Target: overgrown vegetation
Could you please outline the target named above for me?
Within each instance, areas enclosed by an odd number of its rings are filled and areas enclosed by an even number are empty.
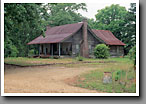
[[[126,58],[121,58],[122,61],[118,61],[120,62],[113,64],[115,63],[106,63],[106,65],[101,64],[97,66],[103,65],[101,66],[103,67],[97,67],[97,69],[88,73],[83,74],[80,76],[79,77],[76,83],[72,84],[79,87],[80,87],[103,92],[114,93],[135,93],[136,91],[136,73],[133,69],[132,64],[132,62]],[[108,84],[103,83],[104,73],[105,72],[110,72],[112,75],[112,83],[106,83]]]
[[[33,50],[35,49],[30,49],[32,50],[29,50],[28,56],[32,57],[33,56],[35,51]]]
[[[42,65],[49,64],[64,63],[64,64],[67,63],[71,63],[76,61],[72,59],[55,59],[51,58],[47,59],[43,58],[33,58],[19,57],[8,57],[10,58],[5,58],[4,63],[9,64],[23,66],[27,66]]]
[[[79,55],[75,58],[79,61],[83,61],[84,58],[81,56]]]
[[[133,62],[135,66],[136,64],[136,46],[135,46],[131,48],[128,55],[129,55],[129,57]]]
[[[35,58],[19,57],[9,57],[4,59],[4,63],[9,64],[11,64],[23,66],[38,65],[50,64],[61,63],[76,63],[74,62],[79,63],[80,63],[79,59],[78,61],[77,58],[64,58],[54,59],[54,57],[46,58]],[[81,63],[96,63],[94,64],[98,63],[96,64],[101,63],[107,63],[120,62],[127,61],[127,63],[129,59],[128,58],[124,58],[124,60],[121,58],[115,58],[101,59],[83,58],[82,56],[83,59]],[[75,64],[71,64],[73,65]]]
[[[105,59],[109,57],[110,56],[109,51],[108,45],[107,47],[105,44],[100,44],[96,46],[94,50],[94,56],[97,58]]]

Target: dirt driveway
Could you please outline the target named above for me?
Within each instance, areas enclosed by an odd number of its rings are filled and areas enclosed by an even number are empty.
[[[85,65],[75,67],[62,65],[56,66],[58,65],[53,65],[55,66],[46,66],[30,67],[26,67],[22,68],[18,67],[11,67],[5,66],[4,86],[4,88],[5,93],[97,93],[97,91],[91,90],[86,89],[72,86],[67,83],[66,82],[65,80],[69,79],[81,74],[81,73],[85,73],[89,71],[94,70],[97,68],[95,67],[91,67],[93,68],[87,67],[83,66]]]

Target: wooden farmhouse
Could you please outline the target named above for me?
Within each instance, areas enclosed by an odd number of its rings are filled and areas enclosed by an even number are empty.
[[[45,37],[42,36],[42,35],[29,42],[28,45],[34,44],[38,44],[39,46],[39,55],[62,56],[70,56],[74,57],[75,56],[80,55],[87,58],[89,57],[93,57],[93,52],[96,45],[101,44],[106,44],[110,49],[110,55],[113,56],[123,56],[124,54],[124,50],[123,48],[125,44],[116,38],[110,31],[106,30],[92,30],[88,25],[86,20],[85,20],[82,22],[72,24],[68,24],[54,27],[47,27],[47,29],[45,33]]]

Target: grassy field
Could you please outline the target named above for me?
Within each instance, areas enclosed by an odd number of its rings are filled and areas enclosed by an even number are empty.
[[[110,63],[102,64],[104,63],[98,64],[102,66],[101,67],[96,69],[97,70],[90,71],[92,72],[85,73],[79,76],[78,77],[76,81],[73,85],[76,86],[93,90],[101,91],[111,93],[135,93],[136,91],[136,75],[135,71],[133,67],[133,63],[127,58],[114,58],[109,60],[111,60],[117,61],[115,62],[117,63]],[[109,72],[111,73],[112,81],[111,83],[103,83],[104,73],[105,72]]]
[[[4,61],[4,63],[8,64],[12,64],[22,66],[26,66],[41,65],[49,64],[64,63],[70,63],[74,62],[74,60],[70,58],[71,59],[67,58],[69,59],[49,59],[45,58],[47,59],[43,58],[45,59],[41,58],[33,58],[19,57],[8,57],[10,58],[5,58]]]
[[[83,58],[83,61],[78,61],[78,59],[76,58],[63,58],[57,59],[41,58],[35,58],[19,57],[8,57],[10,58],[5,58],[4,61],[4,63],[8,64],[12,64],[22,66],[28,66],[39,65],[54,64],[60,63],[64,64],[71,63],[85,63],[83,62],[87,63],[85,62],[89,63],[87,62],[95,63],[93,62],[98,63],[103,63],[116,61],[117,62],[121,62],[126,60],[127,59],[123,60],[122,58],[117,58],[101,59],[91,59]]]

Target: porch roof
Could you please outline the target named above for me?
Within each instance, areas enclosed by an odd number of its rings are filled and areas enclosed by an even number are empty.
[[[36,38],[30,42],[29,41],[28,45],[32,44],[36,44],[51,43],[58,43],[62,41],[69,36],[75,33],[82,27],[83,23],[81,21],[80,23],[68,24],[54,27],[47,29],[45,33],[45,37],[42,36],[42,35]]]

